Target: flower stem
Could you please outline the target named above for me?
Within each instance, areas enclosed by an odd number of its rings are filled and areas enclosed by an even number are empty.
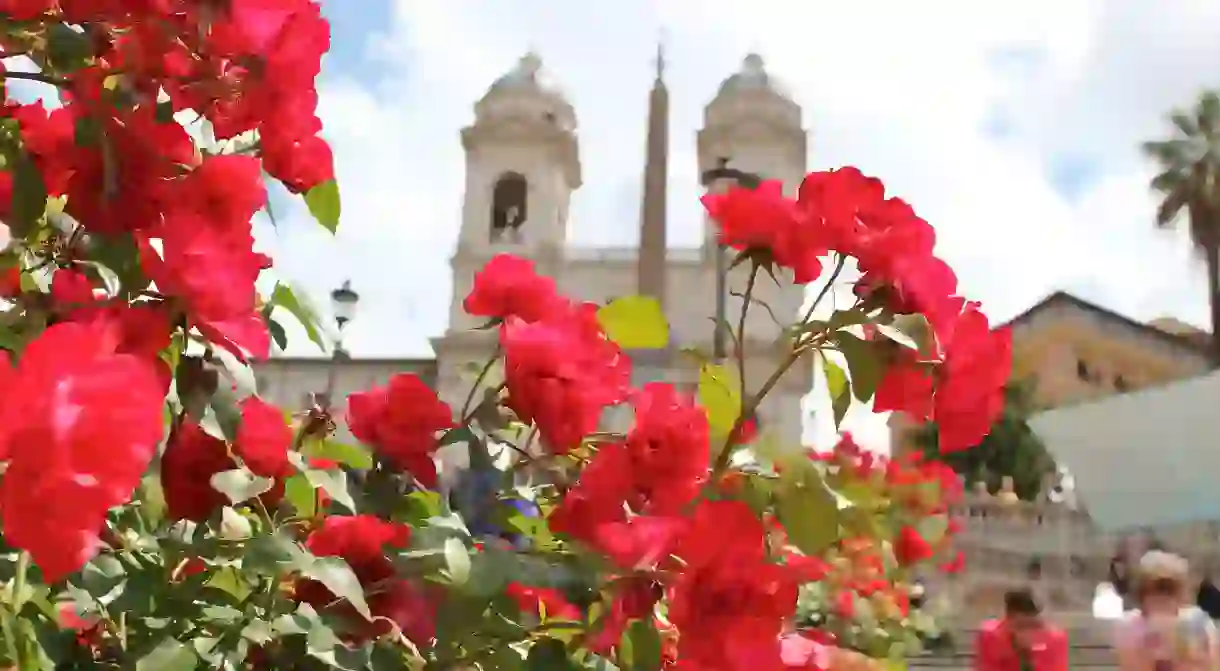
[[[747,384],[746,373],[745,333],[748,310],[751,303],[753,290],[756,282],[759,267],[756,263],[751,269],[747,282],[746,288],[742,298],[743,302],[738,324],[735,352],[738,363],[738,369],[740,390],[739,395],[741,399],[745,397]]]
[[[498,344],[496,349],[481,369],[472,385],[470,390],[463,404],[461,413],[463,426],[470,421],[472,413],[470,406],[483,382],[496,362],[500,357],[501,349]]]
[[[15,79],[33,81],[42,83],[62,88],[69,88],[70,82],[65,79],[44,74],[45,73],[32,72],[8,71],[6,72],[0,72],[0,80]]]

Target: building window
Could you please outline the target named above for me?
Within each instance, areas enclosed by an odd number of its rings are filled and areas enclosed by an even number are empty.
[[[493,242],[505,240],[512,242],[521,242],[520,228],[526,221],[528,214],[528,182],[524,176],[515,172],[507,172],[500,176],[493,189],[491,211],[491,238]]]
[[[1124,393],[1129,390],[1129,384],[1122,375],[1117,375],[1114,380],[1114,387],[1116,391],[1120,393]]]
[[[1076,369],[1077,375],[1080,380],[1088,382],[1092,380],[1092,372],[1086,362],[1082,359],[1077,359]]]

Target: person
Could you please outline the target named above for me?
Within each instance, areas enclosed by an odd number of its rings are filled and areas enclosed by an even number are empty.
[[[1131,543],[1129,538],[1124,538],[1119,544],[1110,562],[1108,574],[1109,581],[1118,595],[1123,598],[1125,604],[1130,605],[1130,582],[1129,559],[1131,552]]]
[[[1198,590],[1196,597],[1196,605],[1208,615],[1213,620],[1220,619],[1220,588],[1218,588],[1214,579],[1215,573],[1214,568],[1209,568],[1205,573]]]
[[[1189,564],[1182,557],[1163,550],[1153,550],[1144,554],[1135,568],[1133,596],[1137,608],[1120,619],[1116,628],[1114,644],[1120,671],[1212,671],[1217,663],[1216,627],[1206,613],[1190,603],[1192,594],[1188,584]]]
[[[1068,639],[1066,633],[1045,620],[1032,590],[1024,588],[1008,591],[1004,598],[1004,617],[984,622],[976,638],[975,671],[1067,671],[1069,658]]]

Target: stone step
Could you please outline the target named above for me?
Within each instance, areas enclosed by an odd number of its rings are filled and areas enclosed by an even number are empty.
[[[1071,669],[1117,669],[1117,659],[1111,647],[1103,645],[1072,645],[1069,654],[1069,664]],[[973,669],[974,653],[969,651],[958,651],[949,653],[927,654],[908,659],[908,667],[912,669],[920,668],[931,669]]]

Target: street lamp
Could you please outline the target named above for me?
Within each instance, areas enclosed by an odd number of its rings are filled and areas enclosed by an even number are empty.
[[[331,292],[331,305],[338,332],[333,349],[324,396],[324,408],[329,410],[332,404],[340,358],[344,353],[342,346],[342,340],[345,326],[351,321],[354,316],[356,307],[359,301],[359,294],[352,289],[350,280],[345,280],[341,286]]]
[[[715,327],[713,345],[713,356],[716,361],[723,362],[727,357],[725,336],[727,303],[727,280],[729,263],[725,246],[717,240],[716,249],[716,286]],[[736,186],[753,189],[758,187],[762,177],[756,174],[729,167],[730,158],[720,157],[717,166],[702,173],[701,184],[706,189],[711,187],[720,180],[731,180]]]

